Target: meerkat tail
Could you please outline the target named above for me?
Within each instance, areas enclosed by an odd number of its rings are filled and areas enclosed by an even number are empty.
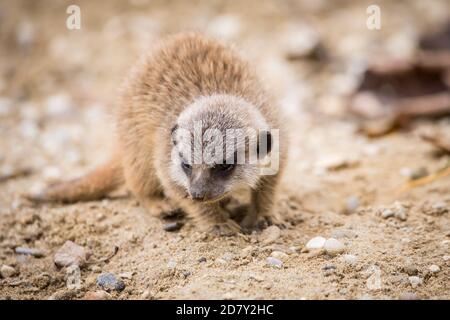
[[[124,176],[120,158],[114,157],[104,164],[98,167],[91,172],[82,177],[68,181],[51,185],[43,191],[36,194],[31,194],[25,195],[26,198],[34,202],[55,202],[72,203],[80,201],[89,201],[101,199],[124,183]]]

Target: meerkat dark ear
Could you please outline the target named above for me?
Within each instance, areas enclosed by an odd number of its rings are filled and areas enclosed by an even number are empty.
[[[178,124],[176,124],[172,127],[171,132],[171,136],[173,144],[176,145],[177,142],[176,141],[174,136],[174,132],[178,129]]]
[[[259,160],[263,158],[271,152],[272,144],[272,136],[270,132],[265,130],[263,130],[259,132],[258,137],[257,152]]]

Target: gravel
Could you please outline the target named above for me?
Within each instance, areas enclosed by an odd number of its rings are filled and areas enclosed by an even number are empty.
[[[270,226],[264,230],[261,235],[261,237],[260,239],[263,244],[270,244],[274,242],[280,238],[281,234],[281,230],[276,226]]]
[[[177,262],[174,260],[169,260],[167,264],[167,268],[173,270],[171,269],[175,269],[177,265]]]
[[[421,278],[417,276],[411,276],[408,278],[410,283],[413,288],[415,288],[423,283],[423,282],[422,278]]]
[[[14,249],[17,254],[29,255],[33,256],[37,258],[40,258],[45,256],[44,252],[38,249],[23,247],[18,247]]]
[[[319,237],[315,237],[308,241],[308,242],[306,245],[306,249],[310,250],[314,250],[321,249],[323,248],[326,241],[326,240],[324,237],[318,236]]]
[[[432,265],[429,267],[429,271],[433,273],[438,273],[440,271],[440,267],[437,265]]]
[[[387,219],[393,217],[397,218],[398,220],[405,221],[407,220],[407,208],[401,203],[397,201],[390,206],[386,208],[380,208],[379,212],[380,216],[384,219]]]
[[[283,264],[284,263],[280,260],[276,258],[272,257],[268,257],[266,260],[266,264],[269,266],[277,268],[282,268]]]
[[[0,269],[0,275],[4,278],[8,278],[13,276],[16,275],[17,271],[13,267],[6,265],[2,265]]]
[[[175,221],[177,222],[172,222],[164,224],[163,229],[168,232],[172,232],[180,230],[183,225],[181,222]]]
[[[350,196],[346,201],[346,211],[347,213],[351,213],[355,211],[360,205],[360,201],[358,197],[356,196]]]
[[[73,265],[77,266],[82,267],[86,264],[89,258],[90,254],[84,247],[80,246],[75,243],[71,241],[66,241],[64,245],[55,253],[54,258],[54,262],[57,267],[67,267]]]
[[[413,264],[406,264],[402,269],[404,272],[410,276],[414,276],[418,274],[418,268]]]
[[[381,216],[382,218],[386,219],[394,216],[394,211],[390,209],[384,209],[383,211],[382,209]]]
[[[97,285],[107,292],[114,291],[114,290],[119,292],[124,290],[125,289],[125,285],[123,281],[122,280],[111,273],[101,273],[97,278]]]
[[[381,270],[378,266],[374,265],[373,265],[368,268],[368,272],[370,275],[366,281],[366,285],[369,290],[374,290],[372,291],[380,290],[382,287],[381,274]]]
[[[325,252],[330,255],[336,255],[341,253],[344,252],[346,248],[344,244],[338,240],[334,238],[331,238],[327,239],[324,245]]]
[[[66,268],[66,285],[69,290],[77,290],[81,289],[81,273],[80,269],[78,265],[72,265]]]
[[[281,251],[273,251],[270,256],[277,259],[282,260],[282,261],[287,259],[289,257],[288,254],[285,253]]]

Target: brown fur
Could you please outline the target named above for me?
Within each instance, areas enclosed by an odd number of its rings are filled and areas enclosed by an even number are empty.
[[[159,45],[134,68],[125,82],[121,94],[116,116],[118,148],[122,152],[116,154],[109,163],[83,178],[49,188],[45,193],[40,195],[41,200],[58,200],[68,202],[99,199],[125,181],[127,186],[144,206],[154,197],[163,193],[169,199],[189,213],[202,216],[214,216],[215,221],[223,222],[228,219],[228,213],[217,203],[209,203],[195,202],[187,198],[185,190],[173,183],[170,177],[171,130],[181,113],[199,97],[219,94],[239,97],[257,108],[271,128],[281,128],[276,109],[269,101],[257,79],[247,64],[233,50],[214,41],[195,34],[184,34],[171,37]],[[284,166],[285,135],[280,131],[280,171],[277,175],[261,177],[252,193],[252,203],[247,216],[242,223],[246,226],[251,226],[259,216],[270,217],[280,174]]]

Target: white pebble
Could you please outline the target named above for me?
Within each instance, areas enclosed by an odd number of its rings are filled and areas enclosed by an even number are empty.
[[[284,263],[280,260],[276,258],[272,257],[268,257],[266,260],[267,265],[278,268],[282,268],[283,264]]]
[[[381,213],[382,218],[386,219],[394,216],[394,211],[393,211],[390,209],[384,209]]]
[[[351,197],[347,198],[346,205],[347,212],[349,212],[350,213],[354,211],[359,207],[360,203],[359,198],[356,196],[349,196]]]
[[[341,242],[339,240],[332,238],[328,238],[330,239],[327,239],[324,245],[324,248],[327,254],[329,254],[333,255],[341,253],[344,251],[345,251],[345,245]]]
[[[414,288],[422,284],[423,280],[420,277],[416,276],[410,276],[409,279],[409,281],[412,287]]]
[[[321,249],[324,247],[326,240],[324,237],[319,236],[311,239],[310,239],[306,245],[306,249],[311,250]]]
[[[379,267],[374,265],[370,266],[367,271],[370,275],[366,281],[366,285],[369,290],[379,290],[382,288],[381,271]]]
[[[396,218],[403,221],[407,220],[407,216],[406,209],[403,204],[397,201],[394,204],[394,214]]]
[[[175,268],[177,265],[176,261],[172,260],[169,260],[168,264],[167,262],[167,267],[170,269],[175,269]]]
[[[435,273],[439,272],[440,271],[440,267],[437,265],[431,265],[429,268],[430,272]]]

